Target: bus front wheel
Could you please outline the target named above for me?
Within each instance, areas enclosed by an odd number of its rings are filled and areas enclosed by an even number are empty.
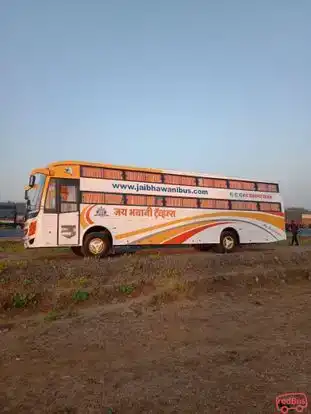
[[[108,234],[103,232],[94,232],[86,235],[83,243],[82,251],[84,256],[93,257],[104,257],[108,255],[111,250],[112,244],[110,238]]]

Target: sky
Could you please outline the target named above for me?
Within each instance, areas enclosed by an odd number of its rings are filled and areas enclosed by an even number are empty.
[[[303,206],[311,209],[311,24],[311,2],[307,0],[96,0],[1,0],[0,8],[0,200],[22,200],[30,169],[43,167],[50,162],[67,159],[202,172],[220,175],[278,181],[287,206]]]

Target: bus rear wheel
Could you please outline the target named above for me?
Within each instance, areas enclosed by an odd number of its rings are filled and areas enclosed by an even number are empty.
[[[219,253],[229,253],[233,252],[236,248],[238,244],[238,238],[235,232],[233,231],[228,230],[224,230],[221,234],[220,238],[220,242],[216,247],[216,251]]]
[[[87,235],[85,237],[82,248],[83,255],[89,257],[96,257],[101,258],[107,256],[111,250],[112,244],[110,238],[108,234],[103,232],[95,232]]]

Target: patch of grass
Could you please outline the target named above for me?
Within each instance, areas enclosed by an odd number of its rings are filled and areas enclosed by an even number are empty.
[[[13,308],[24,308],[31,304],[36,304],[37,302],[37,295],[34,293],[15,293],[12,298],[12,304]]]
[[[20,260],[16,261],[13,263],[15,267],[16,267],[20,269],[26,269],[28,266],[28,261],[26,260]]]
[[[81,302],[86,301],[89,297],[89,292],[85,291],[78,290],[74,292],[72,297],[75,302]]]
[[[24,246],[22,242],[18,241],[0,241],[0,252],[3,253],[11,253],[20,252],[24,251]]]
[[[178,295],[176,292],[171,291],[162,291],[152,296],[148,304],[150,305],[148,306],[155,307],[175,301],[176,299],[177,301]]]
[[[311,237],[309,236],[302,235],[298,235],[298,238],[300,245],[310,245],[311,243]],[[292,238],[291,234],[288,234],[286,240],[283,240],[275,243],[276,245],[285,246],[289,245],[291,242],[291,238]]]
[[[28,261],[24,260],[11,260],[6,259],[5,261],[0,261],[0,274],[6,270],[9,268],[7,267],[18,269],[27,269],[28,265],[29,265]]]
[[[72,287],[78,289],[89,287],[88,286],[91,280],[86,277],[82,276],[77,278],[76,273],[77,273],[75,268],[74,268],[69,267],[65,269],[60,269],[61,273],[62,273],[61,278],[57,280],[57,285],[60,287]],[[59,272],[59,268],[55,270]]]
[[[169,268],[163,268],[161,272],[161,276],[165,278],[172,279],[178,279],[181,277],[181,273],[180,269],[178,269],[171,267],[167,267]]]
[[[79,285],[82,287],[86,287],[88,283],[88,279],[85,277],[80,277],[78,281]]]
[[[61,318],[61,313],[55,310],[50,311],[45,317],[44,320],[49,321],[49,322],[54,321]]]
[[[5,262],[0,262],[0,274],[4,272],[8,267],[8,264]]]
[[[311,238],[309,237],[300,237],[299,240],[300,244],[303,245],[310,245],[311,243]]]
[[[119,291],[124,294],[129,295],[135,290],[135,286],[131,285],[123,285],[119,286]]]
[[[270,249],[258,249],[259,251],[243,251],[230,255],[210,256],[186,254],[160,254],[156,252],[150,255],[132,255],[118,256],[108,259],[104,263],[97,260],[71,260],[65,255],[65,260],[47,255],[39,262],[34,259],[33,251],[28,251],[29,257],[16,253],[0,261],[0,305],[0,310],[11,311],[15,315],[17,311],[24,312],[25,307],[29,311],[40,312],[43,319],[47,314],[47,320],[70,317],[66,314],[68,307],[76,311],[94,303],[104,305],[126,302],[130,299],[131,303],[148,301],[156,293],[154,301],[159,304],[176,300],[194,299],[199,295],[212,291],[222,291],[235,286],[249,289],[260,288],[268,283],[280,284],[284,280],[289,282],[298,280],[296,276],[285,274],[283,268],[294,268],[304,280],[311,278],[311,273],[303,273],[303,270],[310,268],[311,252],[307,249],[276,248]],[[30,292],[36,292],[37,296],[32,297]],[[257,274],[259,278],[258,282],[254,279]],[[32,305],[37,301],[38,306]]]

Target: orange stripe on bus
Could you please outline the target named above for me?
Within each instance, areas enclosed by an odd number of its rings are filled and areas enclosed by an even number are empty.
[[[155,234],[150,235],[146,236],[141,239],[136,240],[131,244],[161,244],[166,240],[174,237],[186,231],[192,230],[192,229],[201,225],[206,224],[211,222],[210,220],[208,221],[205,220],[200,222],[192,223],[176,226],[172,228],[164,230]]]
[[[207,213],[194,216],[190,216],[175,220],[147,227],[142,228],[128,232],[117,235],[115,239],[119,240],[137,235],[159,229],[188,221],[194,220],[198,220],[204,218],[229,217],[240,217],[245,218],[254,219],[268,223],[282,230],[284,229],[284,218],[274,214],[265,213],[257,212],[231,212],[227,212]]]
[[[197,227],[191,230],[189,230],[171,239],[165,241],[163,244],[168,244],[166,245],[173,244],[181,244],[185,242],[188,239],[198,233],[208,228],[214,227],[220,225],[227,224],[231,223],[229,222],[224,221],[224,222],[213,223],[207,224],[203,226]]]
[[[85,215],[86,211],[89,207],[88,205],[84,207],[83,208],[80,214],[80,222],[82,227],[85,228],[89,225],[88,224],[86,221]]]
[[[89,206],[89,207],[86,211],[85,217],[88,224],[90,225],[94,224],[94,222],[90,217],[91,210],[92,210],[94,206],[92,205],[93,206]]]

